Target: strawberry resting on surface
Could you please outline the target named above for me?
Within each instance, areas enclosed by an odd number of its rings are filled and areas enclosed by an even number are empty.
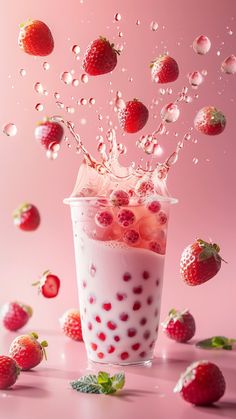
[[[0,355],[0,390],[9,388],[10,387],[14,385],[20,373],[20,369],[15,360],[8,356],[2,355]]]
[[[44,356],[47,360],[45,348],[49,345],[46,341],[38,342],[38,336],[34,331],[30,334],[22,335],[15,338],[11,344],[9,351],[9,355],[16,361],[19,367],[23,370],[28,370],[33,368],[43,361]]]

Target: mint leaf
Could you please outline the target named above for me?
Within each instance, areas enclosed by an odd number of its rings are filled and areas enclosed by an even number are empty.
[[[205,349],[219,349],[232,350],[232,345],[235,341],[236,343],[236,339],[230,339],[224,336],[213,336],[213,337],[205,339],[196,343],[196,346]]]
[[[125,375],[122,371],[121,373],[115,374],[115,375],[111,377],[112,385],[115,390],[118,390],[123,388],[125,383]]]
[[[103,391],[101,391],[101,386],[98,384],[96,375],[87,375],[89,376],[85,376],[79,377],[81,378],[70,383],[71,386],[74,390],[85,393],[90,393],[99,394]]]
[[[101,371],[98,373],[98,377],[97,380],[99,384],[105,383],[109,382],[110,378],[109,374],[105,372]]]
[[[125,383],[125,375],[123,372],[116,374],[113,376],[105,372],[101,371],[98,374],[98,376],[94,375],[83,376],[76,380],[71,382],[70,384],[73,389],[77,391],[85,393],[104,394],[112,394],[119,390],[123,388]]]

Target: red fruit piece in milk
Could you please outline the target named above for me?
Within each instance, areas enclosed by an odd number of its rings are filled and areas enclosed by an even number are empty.
[[[110,198],[111,201],[114,206],[127,206],[129,203],[129,197],[128,193],[122,190],[116,190],[111,193]]]
[[[106,210],[102,210],[104,211],[99,211],[95,216],[95,220],[96,224],[100,227],[105,228],[111,225],[113,221],[113,217],[112,213]]]
[[[138,243],[140,237],[138,231],[137,231],[133,229],[128,229],[130,230],[126,230],[123,235],[123,239],[125,243],[132,246]]]
[[[154,199],[150,201],[147,205],[148,210],[152,213],[158,213],[160,211],[161,207],[161,206],[160,202]]]
[[[135,217],[134,213],[130,210],[126,209],[122,209],[118,212],[117,216],[118,222],[121,226],[126,227],[130,226],[131,225],[135,222]]]

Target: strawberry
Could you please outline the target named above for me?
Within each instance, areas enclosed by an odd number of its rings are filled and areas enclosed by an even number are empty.
[[[28,20],[27,22],[20,25],[20,31],[18,39],[18,46],[22,49],[27,53],[31,55],[38,56],[46,56],[50,54],[53,50],[54,46],[54,41],[50,30],[48,26],[44,22],[36,20]]]
[[[3,355],[0,355],[0,389],[6,389],[14,385],[20,373],[20,369],[16,362],[11,358],[7,356]]]
[[[15,302],[6,303],[2,308],[1,312],[2,320],[3,324],[5,328],[11,331],[16,331],[24,326],[28,321],[31,316],[32,316],[33,312],[31,307],[15,301]]]
[[[174,392],[180,392],[184,400],[193,404],[201,406],[211,405],[213,403],[219,400],[223,395],[225,391],[226,386],[224,377],[221,371],[217,365],[208,361],[199,361],[191,364],[181,376],[177,384],[174,389]]]
[[[120,52],[114,49],[114,44],[110,44],[110,43],[107,39],[103,37],[99,37],[99,38],[90,43],[88,47],[84,56],[82,65],[85,72],[92,76],[100,75],[108,73],[112,71],[116,67],[117,63],[117,54],[119,55]]]
[[[60,144],[61,141],[64,133],[63,127],[58,123],[47,119],[38,123],[34,133],[35,135],[35,139],[39,141],[45,149],[49,150],[53,150],[56,145]]]
[[[40,215],[38,210],[35,205],[28,203],[23,203],[14,211],[13,216],[14,224],[24,231],[33,231],[37,229],[40,223]]]
[[[225,128],[226,124],[226,119],[223,113],[212,106],[206,106],[199,110],[195,117],[194,122],[195,129],[201,133],[207,135],[217,135],[223,132]]]
[[[53,298],[57,296],[60,288],[60,280],[57,276],[53,274],[48,270],[44,272],[39,281],[37,281],[31,285],[36,286],[38,286],[39,293],[40,293],[46,298]]]
[[[22,335],[15,338],[11,344],[9,350],[9,354],[17,363],[19,367],[23,370],[28,370],[33,368],[39,364],[43,359],[44,356],[47,360],[45,348],[49,345],[46,341],[38,342],[38,336],[34,331],[30,334]]]
[[[133,101],[128,101],[125,105],[125,107],[119,110],[118,114],[119,122],[124,131],[128,133],[135,133],[142,129],[145,125],[148,119],[149,113],[149,112],[145,105],[141,102],[136,99],[131,100]]]
[[[82,331],[81,324],[81,320],[79,311],[76,309],[68,309],[63,315],[60,319],[60,323],[62,330],[66,336],[74,340],[79,341],[83,341]]]
[[[194,243],[186,247],[182,254],[180,262],[180,271],[182,278],[187,284],[192,286],[199,285],[207,281],[213,277],[217,274],[221,267],[221,261],[223,260],[219,254],[220,249],[217,244],[208,243],[198,238]]]
[[[178,78],[179,74],[179,70],[177,62],[173,58],[169,56],[164,54],[165,55],[161,55],[153,61],[152,61],[150,66],[151,70],[152,80],[158,83],[166,83],[173,82]]]
[[[178,342],[186,342],[191,339],[194,335],[196,330],[195,321],[193,317],[187,309],[181,312],[174,309],[172,309],[169,314],[166,320],[162,324],[163,330],[168,337]]]

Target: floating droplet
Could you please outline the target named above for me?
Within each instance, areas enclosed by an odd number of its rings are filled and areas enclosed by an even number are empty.
[[[90,98],[89,100],[89,104],[94,105],[95,103],[95,99],[94,98]]]
[[[72,107],[68,106],[67,105],[66,110],[68,113],[74,113],[75,111],[76,110]]]
[[[43,64],[43,68],[45,71],[49,70],[50,66],[48,62],[44,62]]]
[[[23,77],[26,76],[26,70],[24,69],[20,69],[20,71],[19,71],[21,76]]]
[[[216,52],[217,56],[220,56],[221,52],[219,50]]]
[[[228,33],[229,35],[233,35],[233,31],[230,29],[229,28]]]
[[[129,79],[129,82],[133,82],[133,78],[131,76]]]
[[[71,73],[69,72],[63,72],[60,77],[60,78],[64,83],[68,85],[72,83],[73,78]]]
[[[63,109],[64,108],[64,104],[62,102],[58,101],[57,100],[56,105],[59,109]]]
[[[116,21],[120,21],[121,20],[121,16],[120,13],[116,13],[114,17]]]
[[[139,26],[141,22],[140,21],[138,18],[136,21],[136,25]]]
[[[194,157],[193,160],[192,160],[195,165],[197,164],[199,160],[198,159],[197,157]]]
[[[150,25],[150,29],[153,31],[157,31],[157,30],[159,26],[157,22],[153,21],[152,21]]]
[[[232,55],[231,55],[225,59],[222,64],[221,67],[222,72],[226,73],[227,74],[235,74],[236,72],[236,56]]]
[[[79,104],[83,106],[87,104],[87,100],[85,98],[81,98],[79,102]]]
[[[35,109],[40,112],[43,111],[44,107],[43,104],[39,103],[38,102],[35,106]]]
[[[193,41],[193,48],[196,53],[202,55],[204,55],[209,52],[209,51],[211,47],[211,42],[209,38],[206,36],[202,35],[198,37]]]
[[[160,87],[159,92],[161,95],[165,95],[166,92],[164,88],[161,88]]]
[[[38,94],[43,94],[44,89],[41,83],[40,82],[36,82],[34,85],[34,88],[35,92],[40,93]]]
[[[77,79],[73,79],[72,84],[75,88],[76,87],[79,85],[79,80]]]
[[[195,71],[193,72],[188,75],[188,79],[191,86],[193,87],[197,87],[202,84],[203,80],[204,80],[202,75],[199,71]]]
[[[55,151],[53,151],[49,149],[49,150],[46,151],[46,157],[49,159],[53,160],[57,159],[58,155],[59,154]]]
[[[207,76],[208,72],[206,69],[203,69],[201,72],[201,73],[204,77]]]
[[[100,120],[104,119],[103,118],[101,114],[98,114],[98,119]]]
[[[71,49],[74,54],[77,55],[80,53],[80,47],[77,45],[73,45]]]
[[[2,129],[4,134],[6,134],[8,136],[15,136],[17,133],[17,128],[15,124],[11,123],[8,123],[4,125]]]
[[[43,94],[46,96],[48,96],[48,91],[47,90],[43,90]]]
[[[87,74],[82,74],[81,77],[81,82],[84,83],[88,83],[88,81],[89,79]]]
[[[80,124],[83,125],[84,125],[88,122],[87,121],[85,118],[81,118],[80,120]]]
[[[123,32],[119,32],[118,35],[119,37],[123,37]]]
[[[58,100],[60,98],[60,94],[58,92],[54,92],[54,98]]]
[[[163,121],[168,122],[168,123],[177,121],[179,117],[180,113],[180,111],[177,105],[173,103],[170,103],[166,105],[161,109],[161,117]]]

